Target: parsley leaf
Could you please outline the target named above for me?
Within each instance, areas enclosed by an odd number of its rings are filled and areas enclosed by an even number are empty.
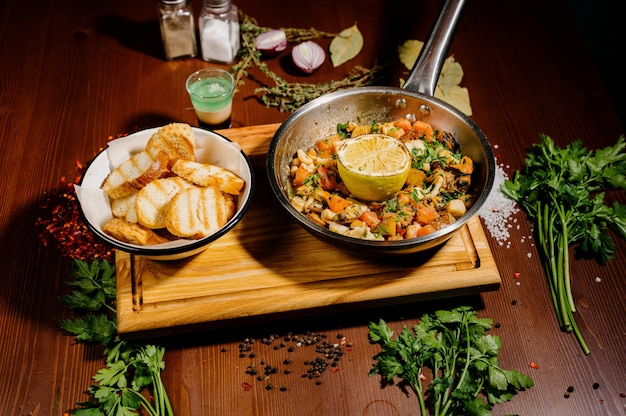
[[[61,328],[76,336],[78,341],[91,343],[108,344],[114,340],[117,334],[117,327],[114,321],[110,320],[106,314],[89,314],[82,317],[78,317],[61,321],[60,324]]]
[[[105,366],[92,377],[95,383],[87,389],[94,399],[76,404],[80,407],[73,411],[73,415],[84,416],[106,415],[135,416],[142,408],[149,416],[172,416],[173,412],[160,376],[165,366],[164,358],[165,348],[154,345],[141,345],[118,339],[117,332],[115,301],[116,293],[115,266],[109,262],[95,260],[91,262],[75,259],[69,274],[74,278],[66,284],[72,288],[71,294],[60,297],[61,301],[70,308],[80,312],[84,315],[60,321],[61,328],[76,337],[77,341],[104,345]],[[143,393],[145,389],[149,390],[152,400],[148,400]]]
[[[434,416],[457,415],[489,415],[493,405],[510,400],[517,392],[533,386],[533,380],[518,371],[501,369],[497,356],[502,345],[499,337],[485,334],[491,328],[492,320],[488,318],[478,318],[470,307],[461,307],[450,310],[442,310],[422,316],[419,323],[411,329],[405,325],[395,340],[393,331],[384,320],[369,323],[369,336],[371,341],[381,346],[382,351],[375,356],[376,363],[370,372],[371,376],[379,374],[390,383],[396,376],[413,389],[419,401],[421,415],[426,416],[429,409]],[[426,378],[421,375],[426,368],[433,377],[431,384],[425,385]]]

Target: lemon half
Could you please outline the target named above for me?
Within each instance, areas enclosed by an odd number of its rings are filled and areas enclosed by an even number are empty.
[[[403,187],[408,176],[411,164],[411,156],[405,145],[398,139],[382,134],[367,134],[358,137],[345,140],[340,145],[337,151],[337,165],[339,174],[346,187],[355,198],[367,201],[375,201],[379,202],[388,200]]]

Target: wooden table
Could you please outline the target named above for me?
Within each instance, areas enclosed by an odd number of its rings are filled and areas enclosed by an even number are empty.
[[[2,194],[0,209],[2,284],[0,303],[0,415],[62,415],[89,396],[84,392],[103,363],[101,347],[78,344],[59,329],[58,321],[72,315],[57,298],[67,292],[67,260],[52,246],[43,247],[37,235],[36,219],[50,214],[40,208],[45,196],[60,188],[60,178],[74,179],[76,161],[87,162],[113,136],[176,121],[198,125],[183,85],[187,74],[210,65],[198,59],[164,61],[156,19],[156,1],[109,1],[32,3],[10,0],[1,4],[0,49],[3,63],[0,69],[0,187]],[[572,266],[578,321],[592,351],[584,357],[573,336],[562,333],[557,326],[544,274],[524,214],[518,213],[507,245],[490,238],[489,244],[502,278],[500,290],[442,300],[355,310],[351,308],[308,316],[157,339],[167,348],[164,381],[177,415],[416,415],[417,401],[396,386],[381,387],[380,378],[367,376],[379,347],[368,343],[367,323],[383,317],[397,329],[438,308],[470,305],[499,324],[492,332],[502,337],[501,367],[520,370],[533,378],[536,386],[493,409],[495,415],[625,415],[626,372],[625,309],[626,243],[618,240],[615,259],[603,267],[590,260],[575,259]],[[593,148],[612,144],[623,131],[563,2],[480,0],[469,3],[450,51],[465,70],[462,83],[470,92],[474,120],[488,136],[507,174],[522,167],[525,151],[544,132],[563,145],[576,138]],[[439,1],[394,2],[345,0],[308,2],[239,0],[235,4],[265,27],[310,27],[335,33],[357,22],[366,42],[358,58],[335,69],[328,63],[311,77],[280,73],[289,81],[316,82],[342,78],[353,65],[373,66],[375,62],[392,62],[401,77],[396,47],[406,39],[425,39],[439,9]],[[238,344],[248,337],[260,339],[276,334],[305,334],[309,331],[337,340],[343,336],[353,346],[341,359],[338,372],[324,372],[320,386],[298,373],[275,376],[274,385],[287,385],[288,390],[268,389],[245,372],[250,358],[239,358]],[[255,69],[234,99],[233,127],[280,123],[288,114],[264,107],[254,96],[254,89],[267,80]],[[257,359],[279,366],[287,352],[256,342]],[[302,347],[293,352],[293,363],[316,358],[314,350]],[[274,71],[281,71],[281,58],[266,61]],[[624,192],[610,194],[610,198],[626,203]],[[568,399],[564,395],[569,386],[575,387]],[[395,75],[386,85],[399,85]],[[201,2],[192,1],[197,15]],[[241,385],[247,382],[253,386],[248,392]]]

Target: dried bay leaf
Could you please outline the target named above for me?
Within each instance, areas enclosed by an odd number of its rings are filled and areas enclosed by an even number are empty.
[[[438,80],[438,84],[444,93],[447,93],[455,87],[459,86],[464,74],[461,66],[458,62],[457,63],[452,55],[445,60],[441,70],[440,76]]]
[[[435,97],[440,99],[455,107],[468,116],[472,116],[472,110],[469,95],[469,91],[465,88],[460,86],[464,73],[461,65],[455,60],[452,55],[444,61],[434,94]],[[398,47],[399,60],[410,70],[412,69],[424,44],[423,42],[416,40],[408,40]]]
[[[453,106],[468,116],[472,116],[472,110],[470,102],[469,93],[468,89],[457,85],[444,94],[438,85],[435,91],[434,96],[444,101]]]
[[[407,40],[406,42],[398,47],[398,51],[400,60],[409,70],[412,69],[422,48],[424,44],[423,42],[416,40]]]
[[[331,41],[329,48],[331,60],[334,67],[337,67],[357,56],[363,46],[363,37],[356,24],[351,27],[346,29],[345,29]]]

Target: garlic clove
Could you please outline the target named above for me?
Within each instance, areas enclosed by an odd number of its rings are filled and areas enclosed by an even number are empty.
[[[306,41],[294,47],[292,51],[292,58],[295,65],[303,71],[307,73],[312,73],[322,65],[326,57],[324,50],[316,43],[312,41]]]
[[[255,41],[255,45],[256,49],[262,52],[269,55],[275,55],[281,52],[286,49],[287,43],[286,34],[281,30],[272,30],[262,33],[256,37]]]

